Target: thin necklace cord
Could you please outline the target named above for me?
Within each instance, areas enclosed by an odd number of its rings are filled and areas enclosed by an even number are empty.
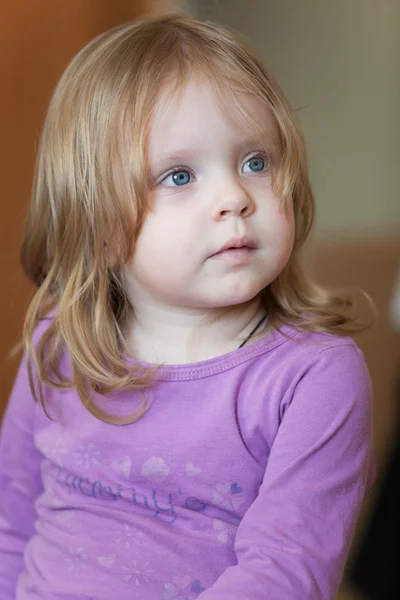
[[[250,333],[245,339],[239,346],[238,349],[242,348],[248,341],[256,332],[260,327],[266,319],[267,317],[265,314],[262,318],[256,325]]]

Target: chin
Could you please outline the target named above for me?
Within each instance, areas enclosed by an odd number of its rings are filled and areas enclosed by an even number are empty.
[[[212,303],[215,308],[231,307],[236,306],[247,303],[254,299],[262,290],[264,286],[253,286],[247,289],[243,285],[243,289],[237,290],[233,292],[227,292],[219,294],[220,295],[215,294]]]

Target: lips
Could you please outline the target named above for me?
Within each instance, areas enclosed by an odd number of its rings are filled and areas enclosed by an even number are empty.
[[[229,250],[244,249],[248,249],[253,250],[257,248],[256,242],[248,237],[247,236],[240,238],[232,238],[217,251],[213,256],[220,254]]]

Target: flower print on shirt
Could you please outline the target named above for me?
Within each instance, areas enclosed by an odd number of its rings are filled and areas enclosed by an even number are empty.
[[[80,574],[82,570],[88,568],[84,561],[86,561],[88,557],[84,554],[82,546],[76,550],[69,548],[68,549],[70,557],[66,558],[65,560],[68,566],[67,571],[73,575],[76,576]]]
[[[95,450],[95,445],[90,442],[81,442],[78,446],[78,451],[73,453],[72,456],[77,459],[75,464],[77,467],[81,467],[87,470],[94,465],[100,465],[99,461],[96,457],[100,455],[100,451]]]
[[[213,519],[213,527],[216,531],[218,540],[225,544],[230,544],[234,542],[235,534],[236,536],[237,526],[222,520],[217,519]]]
[[[118,474],[123,476],[125,479],[129,480],[131,468],[131,459],[129,456],[125,456],[120,460],[113,461],[111,464],[112,469]]]
[[[142,537],[144,536],[144,533],[135,527],[125,524],[122,529],[119,537],[115,539],[115,544],[120,547],[127,549],[131,548],[134,545],[139,545]]]
[[[140,564],[138,560],[134,559],[128,565],[124,564],[120,567],[124,572],[123,580],[126,582],[130,582],[137,586],[139,586],[144,583],[152,583],[155,571],[154,569],[149,568],[151,563],[147,561],[141,564]]]
[[[245,502],[242,496],[243,489],[236,482],[231,484],[227,483],[224,483],[216,485],[216,490],[212,494],[212,501],[214,505],[224,509],[230,512],[235,511]]]
[[[187,475],[191,477],[193,477],[199,475],[202,471],[203,470],[199,467],[194,465],[192,461],[188,461],[186,464],[186,468],[185,470]]]
[[[164,481],[168,475],[170,471],[169,467],[162,458],[151,456],[142,466],[142,470],[141,472],[143,476],[153,482],[160,483]]]
[[[49,445],[43,446],[42,451],[47,458],[61,468],[63,465],[64,458],[68,453],[68,442],[64,436],[60,436],[56,439],[55,443],[50,446]]]
[[[116,555],[115,554],[112,554],[104,556],[98,557],[97,556],[97,560],[100,565],[105,568],[110,569],[113,565],[116,559]]]
[[[57,510],[57,515],[56,517],[58,522],[66,529],[72,533],[77,533],[77,528],[75,524],[75,519],[76,511],[68,509]]]
[[[201,584],[200,580],[193,580],[189,575],[180,577],[176,576],[172,577],[172,581],[163,585],[162,600],[190,600],[197,597],[199,593],[200,593],[206,589]]]

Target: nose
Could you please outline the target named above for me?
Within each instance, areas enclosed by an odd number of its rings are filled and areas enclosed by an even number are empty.
[[[228,185],[227,183],[218,190],[216,198],[212,208],[212,218],[217,221],[225,219],[231,216],[245,218],[253,214],[255,207],[254,201],[249,193],[237,182],[232,182]]]

